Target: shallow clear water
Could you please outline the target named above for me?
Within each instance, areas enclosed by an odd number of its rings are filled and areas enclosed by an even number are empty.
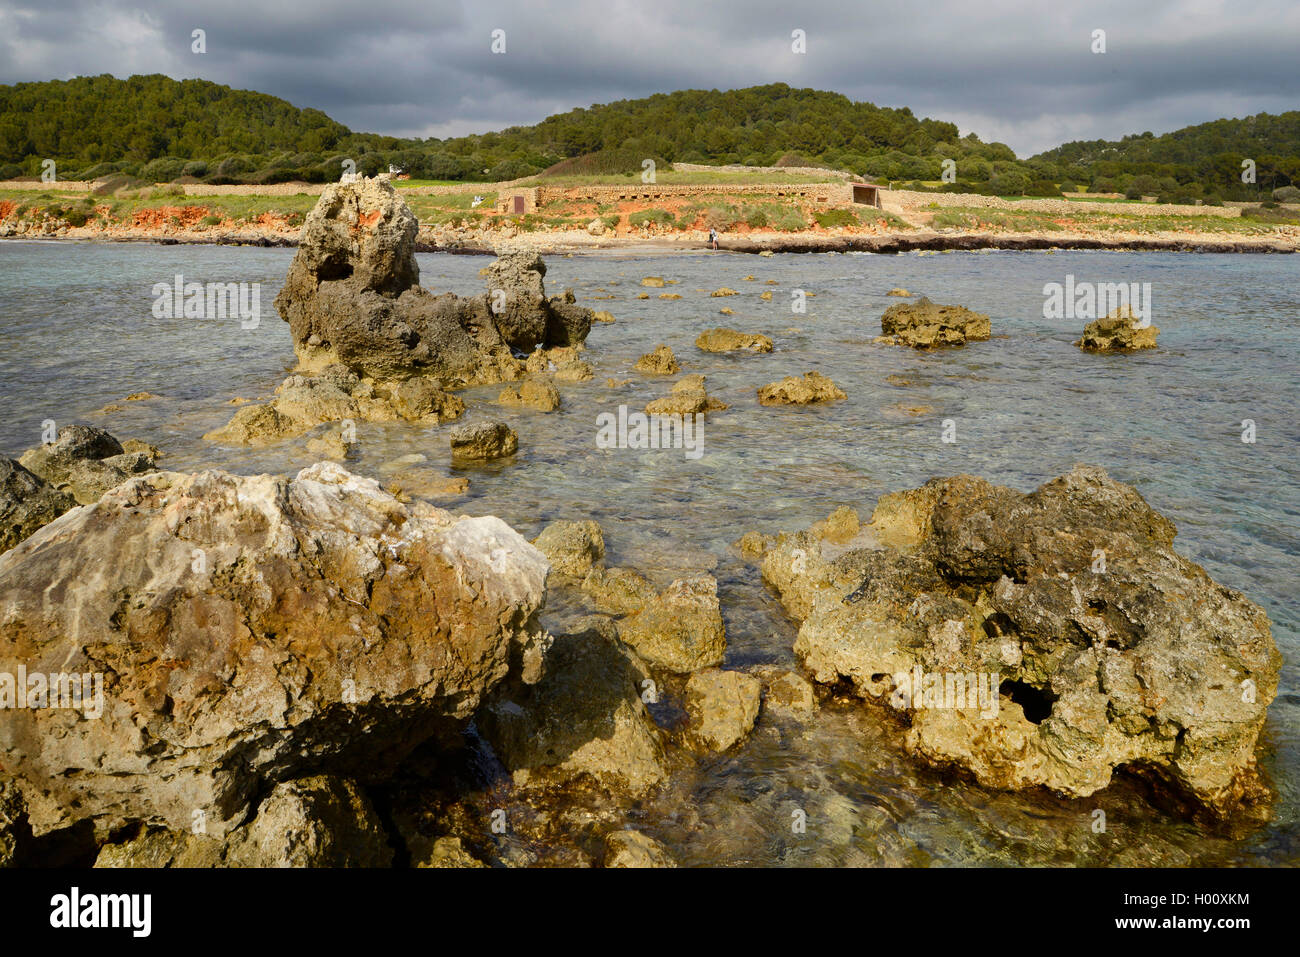
[[[896,749],[889,726],[869,708],[831,705],[810,726],[765,719],[747,746],[684,773],[671,791],[638,811],[639,824],[666,842],[683,863],[896,864],[966,863],[1145,864],[1295,863],[1300,860],[1300,464],[1297,460],[1300,306],[1294,294],[1300,257],[1091,252],[916,255],[598,255],[548,258],[548,290],[573,287],[584,304],[613,312],[618,322],[594,327],[587,344],[596,379],[562,386],[564,408],[547,415],[492,406],[500,386],[468,390],[469,415],[509,420],[520,434],[521,451],[512,464],[455,472],[443,428],[359,424],[361,458],[348,467],[372,476],[397,456],[422,453],[421,467],[470,477],[469,493],[449,505],[460,512],[498,514],[530,537],[553,519],[592,517],[604,527],[610,564],[631,565],[662,584],[686,571],[711,569],[719,580],[729,639],[728,665],[791,661],[795,627],[730,545],[747,530],[801,529],[844,503],[867,516],[878,494],[962,471],[1027,490],[1082,461],[1103,466],[1178,524],[1180,551],[1266,608],[1285,659],[1280,695],[1271,708],[1262,760],[1278,795],[1271,824],[1238,833],[1210,833],[1153,809],[1127,781],[1086,802],[994,793],[918,768]],[[232,415],[231,398],[267,396],[295,362],[288,330],[270,305],[293,253],[281,249],[8,242],[0,244],[0,452],[13,457],[39,442],[43,420],[88,422],[162,447],[169,468],[291,472],[313,461],[300,440],[265,450],[222,449],[200,438]],[[732,406],[708,418],[700,460],[672,451],[598,450],[596,416],[624,404],[637,411],[670,385],[629,371],[635,359],[662,341],[673,347],[685,372],[705,372],[710,393]],[[1071,345],[1083,321],[1044,321],[1042,286],[1066,277],[1101,282],[1151,282],[1161,349],[1118,359],[1085,355]],[[995,339],[930,355],[871,343],[893,286],[991,314]],[[261,281],[262,322],[251,331],[230,320],[155,320],[151,286],[180,272],[187,281]],[[835,379],[849,399],[822,408],[763,408],[753,394],[760,384],[815,369]],[[422,281],[439,291],[479,292],[482,257],[422,255]],[[768,334],[777,346],[771,355],[710,355],[693,348],[697,333],[716,325]],[[637,301],[646,274],[680,280]],[[793,289],[814,293],[803,315],[791,311]],[[789,825],[795,809],[807,813],[808,833],[796,836]],[[1255,420],[1258,442],[1241,442],[1242,419]],[[1107,811],[1107,833],[1092,833],[1093,809]],[[944,419],[956,421],[957,443],[940,441]],[[708,292],[725,284],[741,295],[710,299]],[[157,393],[155,400],[121,401],[137,390]]]

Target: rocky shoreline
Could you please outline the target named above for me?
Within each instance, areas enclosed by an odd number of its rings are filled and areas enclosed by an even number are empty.
[[[735,543],[799,627],[795,667],[727,666],[726,598],[712,572],[684,570],[662,588],[634,569],[606,564],[605,529],[581,515],[549,523],[531,543],[498,517],[458,515],[349,470],[349,422],[378,421],[438,426],[452,454],[509,464],[523,437],[456,394],[469,385],[505,385],[499,401],[555,410],[567,385],[593,378],[584,343],[598,314],[544,288],[545,264],[532,250],[503,255],[481,270],[487,288],[478,296],[435,295],[419,285],[416,220],[386,181],[330,185],[308,218],[276,307],[291,329],[298,366],[269,403],[244,406],[208,439],[216,445],[276,443],[315,433],[320,461],[290,476],[164,471],[159,450],[74,425],[4,468],[0,512],[12,533],[0,555],[0,676],[42,676],[43,685],[0,683],[0,694],[25,696],[0,728],[0,864],[72,863],[102,866],[674,866],[671,849],[637,826],[633,810],[772,725],[813,725],[834,700],[889,708],[898,746],[914,760],[995,791],[1043,791],[1078,801],[1134,775],[1189,819],[1220,823],[1267,818],[1273,794],[1255,756],[1282,663],[1263,610],[1174,551],[1174,524],[1101,469],[1082,465],[1028,493],[961,474],[879,497],[868,523],[846,507],[804,531],[750,530]],[[980,349],[994,331],[986,314],[922,299],[893,306],[881,318],[882,339],[902,349]],[[678,419],[724,408],[663,344],[635,363],[637,374],[676,380],[655,411]],[[760,387],[751,407],[823,405],[847,397],[836,383],[814,371]],[[1086,334],[1080,349],[1123,352],[1154,347],[1156,333],[1117,313]],[[772,348],[767,337],[713,328],[703,342],[749,363]],[[76,703],[50,706],[56,675],[78,677]],[[543,609],[562,612],[544,629]]]

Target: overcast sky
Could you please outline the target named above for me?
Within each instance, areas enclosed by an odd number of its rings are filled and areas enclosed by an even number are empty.
[[[1217,118],[1300,109],[1300,4],[1293,0],[1122,0],[1082,3],[1065,0],[932,0],[885,3],[754,0],[527,0],[224,0],[193,5],[122,0],[0,0],[0,84],[98,74],[163,73],[176,78],[196,77],[280,96],[298,106],[318,108],[355,130],[406,136],[450,136],[530,123],[576,107],[686,88],[727,89],[779,81],[827,90],[957,123],[962,132],[1008,143],[1022,157],[1073,139],[1117,138],[1130,132],[1161,132]],[[1105,30],[1107,53],[1092,54],[1093,30]],[[806,31],[806,54],[791,52],[791,33]],[[206,30],[206,53],[191,52],[194,29]],[[491,33],[504,29],[506,51],[493,55]]]

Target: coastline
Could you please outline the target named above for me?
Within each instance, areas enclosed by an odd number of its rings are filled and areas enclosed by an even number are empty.
[[[1221,254],[1291,254],[1300,251],[1300,243],[1253,238],[1227,239],[1218,234],[1183,237],[1050,235],[1020,233],[921,231],[882,235],[834,235],[801,233],[743,238],[719,238],[717,251],[756,255],[767,253],[846,253],[901,254],[909,252],[1099,250],[1122,252],[1167,252]],[[481,238],[420,238],[414,247],[417,252],[462,255],[493,255],[506,250],[525,250],[544,255],[576,253],[588,254],[632,252],[641,255],[667,255],[709,251],[708,241],[692,239],[622,237],[594,239],[576,236],[557,238],[541,234],[489,242]],[[124,235],[80,235],[88,230],[69,230],[66,235],[0,237],[0,241],[79,243],[150,243],[160,245],[199,245],[297,248],[299,236],[278,234],[166,235],[139,233]]]

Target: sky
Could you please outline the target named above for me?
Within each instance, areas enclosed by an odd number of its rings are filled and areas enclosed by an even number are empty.
[[[728,89],[775,82],[821,89],[951,122],[985,140],[1006,142],[1022,158],[1074,139],[1116,139],[1128,133],[1163,132],[1212,119],[1300,109],[1300,4],[1293,0],[1097,0],[932,0],[841,2],[754,0],[525,0],[263,0],[192,4],[119,0],[0,0],[0,83],[70,78],[77,75],[153,73],[207,80],[280,96],[301,107],[317,107],[354,130],[402,136],[447,137],[529,124],[578,107],[681,89]],[[206,52],[194,53],[194,30],[203,29]],[[504,31],[504,52],[492,52],[494,31]],[[806,52],[793,52],[795,30],[803,31]],[[1097,30],[1104,31],[1105,53],[1093,52]]]

